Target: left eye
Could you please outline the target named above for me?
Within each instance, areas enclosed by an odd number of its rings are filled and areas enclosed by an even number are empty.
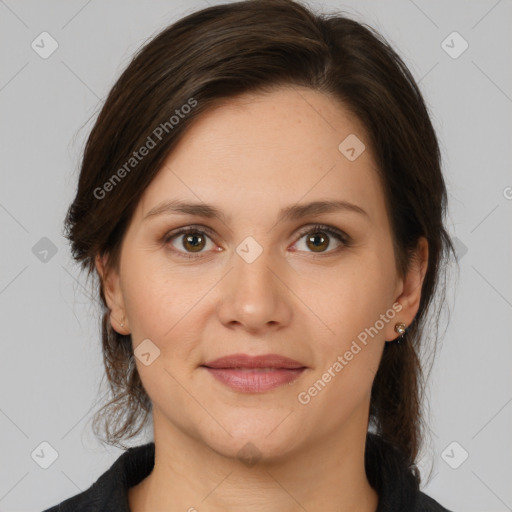
[[[333,237],[343,246],[349,246],[349,237],[345,234],[337,229],[321,225],[317,225],[312,228],[308,228],[308,230],[302,233],[299,240],[305,237],[305,246],[315,253],[324,253],[331,245],[331,237]],[[330,253],[334,251],[326,251]]]

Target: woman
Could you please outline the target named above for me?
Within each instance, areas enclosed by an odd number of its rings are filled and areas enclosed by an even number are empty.
[[[99,276],[99,293],[104,307],[103,348],[106,371],[114,396],[95,419],[105,426],[107,443],[120,446],[153,419],[154,442],[127,450],[89,489],[49,510],[149,511],[447,511],[419,490],[420,476],[415,464],[423,437],[421,404],[424,382],[418,353],[425,339],[423,330],[440,278],[453,247],[444,225],[446,194],[436,136],[421,94],[407,68],[387,43],[370,28],[340,15],[316,15],[293,0],[251,0],[211,7],[189,15],[163,31],[142,48],[112,88],[85,147],[76,198],[69,210],[66,225],[74,256],[90,274]]]

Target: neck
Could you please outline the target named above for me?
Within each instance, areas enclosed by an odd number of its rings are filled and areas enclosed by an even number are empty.
[[[244,463],[239,460],[223,456],[177,429],[170,432],[165,429],[158,429],[155,421],[155,464],[151,474],[138,485],[129,489],[130,512],[145,512],[151,510],[213,512],[243,510],[249,512],[295,512],[299,510],[331,512],[377,512],[378,496],[367,480],[364,465],[364,454],[366,431],[356,436],[333,433],[333,439],[324,439],[307,447],[301,446],[294,453],[278,459],[261,459]]]

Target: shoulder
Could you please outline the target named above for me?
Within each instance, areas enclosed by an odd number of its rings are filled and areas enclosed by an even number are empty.
[[[418,492],[416,503],[415,505],[414,512],[452,512],[444,507],[435,500],[422,492]]]
[[[397,448],[379,435],[372,433],[368,433],[365,454],[365,467],[369,483],[377,492],[379,496],[379,504],[377,512],[451,512],[429,496],[420,491],[420,476],[417,467],[409,462]]]
[[[128,501],[128,488],[135,485],[144,479],[151,471],[154,465],[154,442],[130,448],[122,454],[118,458],[107,471],[102,474],[88,489],[42,512],[89,512],[93,510],[97,512],[129,512]]]

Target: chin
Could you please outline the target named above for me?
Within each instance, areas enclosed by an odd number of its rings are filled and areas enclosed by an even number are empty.
[[[278,463],[291,456],[294,451],[292,447],[289,439],[281,441],[283,443],[269,442],[263,435],[260,439],[256,437],[244,439],[238,439],[226,444],[221,444],[215,443],[209,447],[219,454],[226,458],[239,460],[241,464],[247,467],[252,467],[259,464],[269,465]]]
[[[278,414],[263,414],[257,418],[256,411],[251,415],[245,411],[240,411],[239,421],[222,422],[228,433],[223,430],[220,436],[211,436],[211,430],[203,435],[203,441],[219,454],[225,457],[238,459],[244,464],[249,467],[259,462],[277,462],[281,459],[290,455],[296,450],[301,441],[297,435],[298,426],[294,424],[283,421],[290,412]]]

